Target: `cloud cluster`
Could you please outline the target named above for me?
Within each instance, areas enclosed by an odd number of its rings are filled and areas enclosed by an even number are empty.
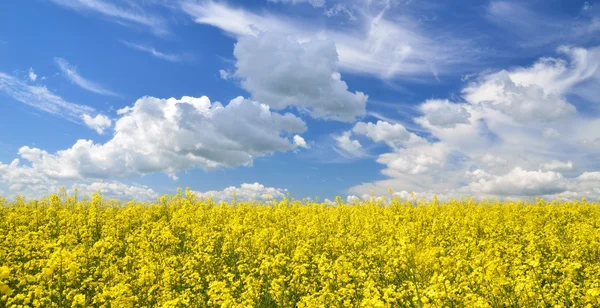
[[[247,183],[243,183],[239,187],[231,186],[219,191],[195,192],[198,197],[205,198],[211,198],[217,202],[229,202],[234,198],[238,201],[261,201],[278,199],[282,199],[287,195],[288,191],[287,189],[283,189],[270,187],[266,187],[262,184],[256,183],[251,184]]]
[[[459,124],[466,124],[470,123],[470,118],[471,116],[466,107],[460,104],[453,103],[448,100],[428,100],[419,106],[419,110],[424,114],[424,118],[420,119],[421,121],[426,120],[428,124],[443,128],[453,128]]]
[[[125,177],[160,172],[174,176],[179,171],[195,167],[210,169],[223,166],[251,165],[254,157],[264,156],[277,151],[292,151],[296,146],[285,134],[302,133],[305,129],[305,122],[290,113],[280,114],[271,112],[268,106],[239,97],[224,106],[217,102],[212,104],[208,97],[189,97],[162,99],[151,97],[144,97],[137,100],[134,105],[118,111],[119,116],[114,125],[114,137],[105,143],[99,145],[90,140],[79,140],[70,148],[52,154],[38,148],[22,147],[19,151],[20,157],[30,163],[33,169],[50,178],[68,180],[104,179],[114,177]],[[296,137],[296,144],[301,141]]]
[[[90,196],[94,193],[100,191],[105,197],[126,200],[152,200],[159,196],[155,191],[146,186],[140,185],[129,185],[115,181],[107,182],[88,181],[76,183],[69,181],[61,181],[46,174],[41,170],[30,166],[22,166],[19,159],[15,159],[9,164],[4,164],[0,161],[0,183],[6,184],[10,193],[3,197],[11,197],[16,195],[20,195],[32,198],[40,198],[59,191],[60,186],[68,189],[69,193],[74,193],[76,188],[80,197],[85,197]]]
[[[105,130],[109,128],[112,124],[112,121],[108,117],[101,114],[96,115],[98,116],[93,117],[87,114],[83,114],[85,115],[82,115],[82,119],[85,125],[92,129],[93,129],[99,134],[103,134]]]
[[[111,182],[95,182],[88,184],[74,184],[71,186],[70,193],[77,189],[78,195],[84,197],[91,196],[93,193],[100,192],[103,197],[122,200],[129,200],[133,199],[143,201],[150,201],[155,199],[160,195],[149,187],[141,185],[129,185],[113,181]]]
[[[259,13],[214,1],[183,1],[181,9],[198,23],[214,26],[237,38],[264,32],[295,37],[302,42],[316,36],[324,37],[334,42],[339,56],[340,69],[344,71],[371,75],[386,78],[398,76],[438,75],[457,68],[463,69],[476,61],[479,48],[469,48],[471,44],[468,40],[458,39],[441,31],[428,31],[421,29],[418,21],[406,16],[386,16],[387,12],[390,8],[389,1],[373,1],[339,2],[325,9],[324,14],[328,16],[335,16],[343,12],[352,22],[342,29],[324,28],[310,20],[296,19],[269,13]],[[307,0],[318,8],[326,1],[314,0]],[[287,3],[308,2],[305,0],[278,0]],[[279,56],[269,52],[268,56]]]
[[[234,54],[237,60],[236,65],[236,74],[242,81],[242,86],[251,93],[254,99],[275,109],[283,109],[290,106],[307,111],[312,117],[337,120],[350,122],[365,114],[366,103],[368,97],[362,92],[350,92],[346,83],[341,80],[341,76],[337,70],[338,59],[335,45],[329,40],[321,40],[315,39],[301,43],[284,36],[261,33],[256,36],[247,36],[240,38],[234,49]]]
[[[171,62],[180,62],[191,58],[189,55],[174,54],[164,53],[157,50],[153,47],[141,44],[134,43],[126,41],[120,41],[125,45],[129,47],[140,51],[145,52],[158,59],[159,59]]]
[[[361,133],[375,142],[386,143],[391,151],[379,155],[377,161],[386,167],[382,171],[389,179],[360,185],[350,188],[351,193],[361,195],[373,190],[378,194],[385,194],[389,188],[395,191],[415,191],[423,195],[435,192],[449,196],[472,195],[482,197],[505,197],[558,196],[599,198],[598,190],[593,187],[599,183],[594,171],[600,168],[593,158],[600,154],[600,145],[593,142],[599,138],[600,121],[594,113],[580,114],[577,106],[600,104],[600,98],[589,93],[597,93],[600,85],[600,48],[589,48],[560,47],[555,58],[542,58],[530,66],[482,74],[463,88],[462,96],[454,101],[434,99],[423,102],[417,109],[423,114],[413,119],[431,136],[427,140],[394,124],[384,122],[372,123],[359,123],[346,135]]]

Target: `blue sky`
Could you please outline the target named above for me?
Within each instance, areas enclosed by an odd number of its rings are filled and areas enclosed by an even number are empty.
[[[281,197],[288,193],[297,198],[365,198],[368,194],[410,197],[411,191],[420,196],[518,198],[538,196],[600,198],[600,4],[593,1],[478,1],[357,0],[171,1],[38,0],[3,2],[0,13],[0,193],[7,197],[20,194],[33,198],[55,192],[60,186],[86,194],[99,190],[110,197],[148,199],[188,186],[200,194],[226,200],[235,192],[242,199]]]

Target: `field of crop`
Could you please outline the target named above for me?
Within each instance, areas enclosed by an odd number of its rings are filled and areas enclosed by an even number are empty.
[[[396,307],[600,307],[600,204],[585,201],[481,202],[470,200],[402,202],[398,200],[372,201],[345,204],[339,199],[336,205],[286,200],[265,202],[234,202],[227,204],[198,199],[189,191],[172,196],[165,196],[152,203],[123,203],[94,195],[91,199],[81,200],[61,194],[34,201],[0,199],[0,307],[28,306],[45,307]]]

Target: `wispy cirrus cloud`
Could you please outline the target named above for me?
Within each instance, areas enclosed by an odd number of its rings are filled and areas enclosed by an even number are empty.
[[[95,109],[88,106],[71,103],[66,101],[59,96],[54,94],[44,86],[30,85],[23,81],[17,78],[4,73],[0,72],[0,91],[19,102],[34,108],[68,120],[72,122],[80,123],[81,117],[85,114],[91,114],[95,113]]]
[[[157,35],[165,35],[169,33],[167,23],[162,17],[148,13],[140,6],[130,2],[128,6],[117,6],[116,4],[99,0],[49,0],[56,4],[73,10],[79,12],[93,12],[101,15],[117,23],[142,26],[150,29],[150,31]]]
[[[485,72],[465,85],[460,96],[443,99],[429,99],[421,103],[417,109],[422,115],[413,117],[411,121],[426,132],[418,136],[401,125],[383,122],[359,124],[343,135],[355,137],[337,140],[339,148],[359,137],[369,137],[360,139],[365,145],[386,143],[390,152],[378,155],[377,162],[385,166],[382,172],[388,179],[358,185],[351,188],[350,193],[360,195],[374,191],[376,195],[382,195],[391,189],[406,195],[403,191],[418,191],[422,197],[441,196],[509,197],[526,198],[538,195],[556,199],[558,193],[567,198],[600,198],[600,165],[596,158],[600,150],[599,134],[600,113],[590,110],[599,104],[600,47],[584,48],[561,46],[554,55],[542,57],[530,65]]]
[[[122,40],[121,41],[122,43],[131,48],[148,53],[149,54],[156,58],[172,62],[180,62],[193,59],[190,55],[186,54],[176,54],[164,53],[155,49],[154,47],[146,45],[134,43]]]
[[[85,125],[101,134],[112,125],[111,120],[107,117],[97,112],[93,107],[72,103],[65,100],[59,96],[53,93],[44,86],[36,85],[31,85],[24,81],[13,76],[0,72],[0,92],[5,94],[16,101],[36,109],[67,120],[74,123]],[[97,115],[94,117],[89,115]]]
[[[573,44],[581,44],[593,41],[596,36],[593,35],[595,25],[600,17],[600,10],[595,8],[586,2],[582,8],[578,16],[570,15],[566,13],[558,14],[545,13],[529,3],[525,1],[501,0],[495,0],[490,2],[486,8],[486,18],[501,29],[507,34],[509,39],[516,41],[519,46],[525,49],[533,49],[545,47],[550,50],[554,48],[558,45]]]
[[[67,79],[68,79],[75,84],[86,90],[99,94],[113,96],[119,96],[119,94],[107,89],[100,85],[81,76],[78,72],[76,66],[72,65],[66,60],[62,58],[58,57],[54,59],[56,64]]]

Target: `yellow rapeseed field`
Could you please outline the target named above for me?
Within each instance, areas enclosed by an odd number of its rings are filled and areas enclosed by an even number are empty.
[[[585,201],[479,202],[469,199],[440,202],[436,200],[422,201],[377,200],[345,204],[339,197],[335,204],[288,200],[262,202],[232,202],[228,204],[198,199],[190,190],[166,197],[151,203],[107,201],[98,195],[83,201],[64,193],[33,201],[0,199],[0,307],[396,307],[600,307],[600,204]]]

